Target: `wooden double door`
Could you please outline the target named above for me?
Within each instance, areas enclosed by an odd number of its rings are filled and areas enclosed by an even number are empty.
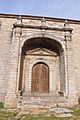
[[[32,80],[31,89],[32,93],[49,93],[49,67],[44,63],[40,62],[40,63],[35,64],[32,69]]]

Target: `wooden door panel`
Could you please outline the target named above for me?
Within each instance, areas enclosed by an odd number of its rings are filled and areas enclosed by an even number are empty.
[[[39,65],[33,67],[35,68],[32,70],[32,90],[30,91],[35,92],[39,92],[39,75],[38,77],[39,69]]]
[[[43,64],[42,67],[42,74],[41,79],[42,85],[41,83],[42,89],[42,93],[48,93],[49,91],[49,70],[48,66]]]
[[[31,91],[34,92],[45,93],[49,93],[49,68],[46,64],[42,63],[38,63],[33,67],[32,72],[32,82]]]

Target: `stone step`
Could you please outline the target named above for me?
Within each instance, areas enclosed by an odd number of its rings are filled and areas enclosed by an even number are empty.
[[[24,96],[26,97],[20,98],[22,99],[18,101],[18,105],[17,108],[25,109],[28,108],[48,108],[52,106],[58,106],[56,105],[63,106],[69,105],[69,103],[67,99],[66,98],[57,96],[53,97],[48,96],[48,97],[43,96],[37,97],[38,96],[34,97],[36,96],[32,97],[28,96],[29,97]]]
[[[50,104],[49,106],[39,105],[28,105],[22,106],[18,105],[17,107],[18,109],[22,109],[35,108],[50,108]]]
[[[38,102],[43,102],[47,103],[53,101],[57,102],[55,101],[60,102],[69,102],[65,99],[23,99],[18,102],[21,102],[25,103]]]
[[[37,104],[37,103],[41,104],[39,103],[44,104],[48,104],[49,103],[50,105],[51,101],[44,102],[38,101],[32,101],[28,102],[30,101],[26,102],[27,101],[23,102],[22,100],[22,104]]]
[[[43,103],[35,102],[37,103],[19,103],[17,107],[18,108],[50,108],[50,103],[45,103],[47,104]]]

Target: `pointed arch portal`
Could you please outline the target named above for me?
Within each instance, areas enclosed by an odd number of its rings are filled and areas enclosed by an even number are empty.
[[[49,93],[49,67],[44,63],[40,62],[40,63],[35,64],[32,69],[32,78],[31,91],[33,93]]]

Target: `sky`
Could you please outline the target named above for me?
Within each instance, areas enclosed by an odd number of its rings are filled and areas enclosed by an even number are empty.
[[[43,16],[45,17],[46,15],[47,17],[60,18],[71,19],[80,20],[80,0],[0,0],[0,13],[14,14],[27,15]]]

